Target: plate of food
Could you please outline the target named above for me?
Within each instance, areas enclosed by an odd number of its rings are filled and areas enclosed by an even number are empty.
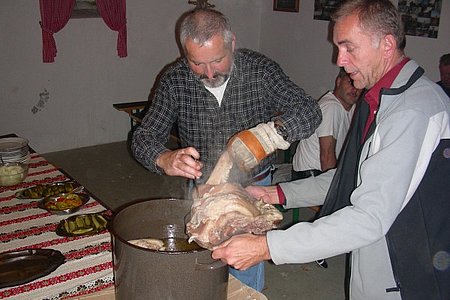
[[[83,186],[75,182],[71,181],[66,181],[64,182],[59,182],[48,184],[40,184],[20,191],[15,194],[16,198],[21,199],[25,199],[40,200],[46,197],[51,196],[57,195],[63,193],[78,193],[83,190]]]
[[[60,221],[59,225],[57,227],[56,231],[57,235],[66,237],[70,237],[87,235],[91,235],[99,233],[106,229],[110,218],[106,215],[101,213],[93,213],[91,214],[84,214],[76,215],[72,216]]]
[[[26,249],[24,250],[10,252],[0,253],[0,288],[21,285],[49,274],[58,268],[62,264],[64,263],[65,259],[64,255],[59,251],[51,249]]]
[[[62,193],[57,195],[51,196],[45,198],[39,202],[39,207],[48,211],[54,214],[59,214],[59,215],[75,213],[77,211],[84,205],[89,201],[90,197],[87,193]]]

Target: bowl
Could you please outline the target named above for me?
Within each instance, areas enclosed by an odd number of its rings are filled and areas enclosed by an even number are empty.
[[[10,186],[18,184],[22,182],[26,177],[28,173],[28,164],[20,162],[4,162],[0,164],[0,186]]]
[[[89,201],[90,197],[87,193],[63,193],[61,194],[49,196],[45,198],[39,202],[39,207],[46,210],[51,213],[56,214],[62,215],[67,214],[71,214],[76,212],[84,205]]]

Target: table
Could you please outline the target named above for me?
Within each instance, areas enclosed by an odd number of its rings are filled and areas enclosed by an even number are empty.
[[[119,111],[122,111],[128,114],[130,118],[131,130],[132,132],[136,126],[140,124],[144,116],[144,112],[149,104],[148,101],[137,101],[133,102],[114,103],[113,107]],[[169,137],[177,144],[181,143],[180,142],[178,134],[178,129],[176,123],[171,129]]]
[[[141,123],[142,119],[142,115],[144,110],[148,104],[148,101],[134,101],[136,102],[131,102],[117,103],[113,104],[113,107],[118,110],[126,113],[129,115],[131,124],[131,126],[132,130],[134,126]]]
[[[61,219],[68,218],[68,215],[53,215],[38,207],[38,201],[15,198],[15,192],[35,185],[72,180],[68,175],[51,164],[44,158],[37,153],[32,153],[29,164],[29,173],[23,183],[8,187],[0,187],[0,252],[24,250],[30,248],[45,248],[58,250],[62,252],[66,259],[64,264],[48,275],[22,285],[0,289],[0,299],[60,299],[75,298],[100,291],[113,286],[113,278],[111,240],[110,233],[106,231],[92,236],[74,237],[60,237],[54,232]],[[75,214],[102,212],[107,209],[90,193],[90,201]]]
[[[109,232],[105,231],[96,235],[80,237],[60,237],[54,232],[60,221],[69,216],[65,215],[53,215],[39,208],[37,201],[16,198],[15,193],[21,190],[35,185],[59,182],[73,179],[62,170],[58,169],[37,153],[32,152],[29,164],[29,173],[23,183],[8,187],[0,187],[0,252],[24,250],[30,248],[45,248],[58,250],[62,252],[66,259],[65,263],[48,275],[22,285],[0,289],[0,299],[34,300],[43,299],[48,300],[71,299],[114,300],[114,288],[111,237]],[[265,296],[251,288],[244,285],[230,275],[227,300],[251,299],[258,300],[268,300]],[[107,210],[92,193],[86,191],[90,196],[90,200],[77,214],[100,212]]]

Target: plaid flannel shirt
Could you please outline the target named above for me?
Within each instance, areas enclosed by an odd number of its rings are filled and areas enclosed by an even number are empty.
[[[206,181],[221,154],[225,149],[229,138],[238,132],[272,120],[279,119],[288,132],[287,140],[291,142],[308,137],[312,134],[321,122],[321,112],[316,100],[309,96],[288,78],[278,64],[261,54],[248,49],[237,49],[234,54],[234,67],[228,83],[220,107],[214,95],[209,92],[193,73],[184,58],[180,58],[167,68],[161,77],[148,110],[140,125],[133,134],[132,150],[136,159],[149,170],[162,174],[162,170],[157,167],[155,161],[160,154],[168,150],[165,146],[168,140],[171,127],[177,123],[181,147],[193,146],[200,152],[200,160],[204,163],[202,181]],[[250,174],[245,176],[251,177],[265,169],[274,161],[274,154],[267,158]]]

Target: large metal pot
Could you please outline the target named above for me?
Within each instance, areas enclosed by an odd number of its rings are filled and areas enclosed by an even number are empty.
[[[212,260],[210,251],[199,247],[183,250],[177,246],[169,247],[169,251],[157,251],[141,248],[128,243],[129,240],[147,238],[154,238],[169,241],[186,241],[187,237],[185,233],[185,216],[189,213],[192,202],[187,200],[165,199],[147,200],[129,205],[121,209],[113,218],[111,229],[113,236],[113,256],[116,300],[159,299],[170,299],[223,300],[227,299],[228,267],[223,262]]]

